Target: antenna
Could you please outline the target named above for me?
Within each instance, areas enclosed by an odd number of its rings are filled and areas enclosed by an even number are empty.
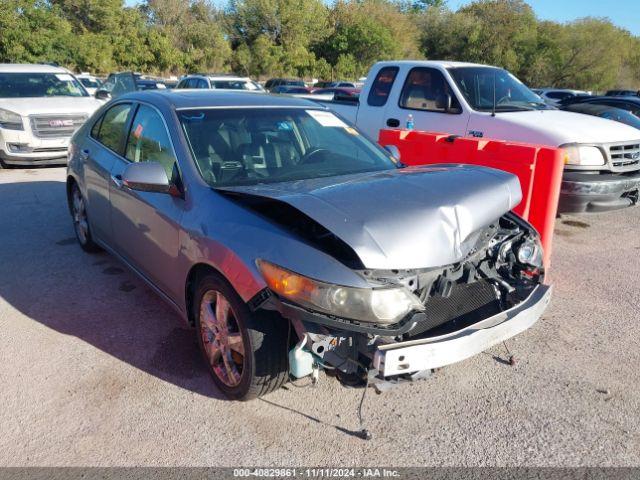
[[[493,76],[493,95],[492,112],[491,116],[495,118],[496,112],[496,74],[494,69]]]

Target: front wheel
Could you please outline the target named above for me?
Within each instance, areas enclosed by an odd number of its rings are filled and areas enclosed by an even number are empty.
[[[200,278],[197,283],[192,308],[195,315],[196,332],[200,348],[214,382],[219,389],[230,399],[248,400],[262,396],[281,387],[288,380],[288,369],[287,354],[289,329],[286,321],[274,314],[268,312],[252,313],[231,286],[220,275],[209,273]]]

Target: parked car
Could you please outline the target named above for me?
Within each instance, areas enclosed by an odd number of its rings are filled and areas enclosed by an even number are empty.
[[[592,103],[590,102],[575,102],[562,107],[563,110],[597,116],[603,118],[620,122],[631,126],[640,129],[640,118],[627,110],[606,105]]]
[[[605,94],[605,96],[640,96],[640,91],[636,90],[626,90],[622,89],[622,90],[618,89],[620,90],[608,90]]]
[[[76,75],[76,77],[87,91],[91,95],[95,95],[95,93],[102,83],[98,78],[86,72]]]
[[[313,86],[314,89],[327,88],[344,88],[355,89],[356,87],[355,82],[339,81],[318,81]]]
[[[314,89],[311,94],[318,95],[333,95],[333,99],[343,98],[353,98],[358,97],[360,93],[360,89],[355,88],[337,87],[333,87],[327,88]]]
[[[70,137],[99,106],[100,102],[91,97],[74,75],[64,68],[33,64],[0,64],[0,166],[12,165],[23,166],[66,164],[67,158],[67,149]]]
[[[101,100],[107,100],[118,97],[127,93],[135,91],[149,90],[166,89],[167,87],[163,80],[147,76],[134,72],[119,72],[110,74],[104,82],[96,92],[95,97]]]
[[[389,61],[377,63],[373,66],[357,103],[319,101],[355,124],[372,138],[377,138],[381,128],[400,128],[412,123],[417,130],[529,143],[563,148],[566,164],[563,178],[559,208],[560,212],[604,211],[635,205],[638,201],[638,191],[640,187],[640,133],[632,127],[598,118],[555,109],[547,105],[513,75],[503,69],[483,65],[444,61]]]
[[[176,87],[178,89],[206,89],[229,90],[243,90],[260,92],[264,92],[264,88],[256,82],[247,77],[243,77],[228,75],[189,75],[186,77],[182,78]]]
[[[198,343],[216,386],[231,398],[253,398],[279,388],[292,375],[303,378],[319,367],[332,369],[338,379],[351,385],[412,380],[432,369],[466,359],[530,327],[540,318],[550,299],[550,287],[544,284],[543,254],[536,231],[511,211],[522,197],[517,177],[505,172],[474,166],[450,165],[408,168],[319,103],[287,96],[185,91],[178,96],[169,92],[135,92],[105,104],[73,138],[67,181],[68,201],[78,241],[85,251],[107,250],[134,270],[194,328]]]
[[[640,117],[640,97],[636,96],[623,97],[621,96],[598,96],[600,97],[577,98],[563,102],[563,106],[566,106],[580,103],[581,104],[585,104],[602,105],[625,110],[636,116]]]
[[[264,87],[267,91],[271,92],[273,90],[277,87],[281,86],[302,87],[306,87],[305,83],[301,80],[297,79],[276,78],[270,79],[265,83]]]
[[[559,102],[568,98],[579,97],[586,97],[590,96],[590,93],[582,90],[566,89],[542,88],[532,89],[532,91],[538,95],[549,104],[555,106],[559,104]]]
[[[273,88],[270,93],[277,94],[285,94],[306,95],[312,93],[312,88],[308,87],[294,86],[284,85],[280,85]]]

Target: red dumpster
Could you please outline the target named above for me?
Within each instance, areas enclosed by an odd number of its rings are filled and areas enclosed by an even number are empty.
[[[409,130],[392,129],[379,131],[379,142],[381,146],[394,145],[399,149],[403,163],[409,165],[420,165],[442,163],[458,163],[479,165],[503,170],[517,175],[521,184],[523,199],[514,211],[532,224],[539,231],[545,254],[544,262],[548,269],[551,252],[553,233],[564,164],[561,149],[551,147],[478,138],[457,137],[452,135]]]

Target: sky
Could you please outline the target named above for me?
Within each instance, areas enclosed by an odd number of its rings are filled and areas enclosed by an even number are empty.
[[[640,36],[640,0],[611,0],[607,1],[601,0],[528,0],[527,2],[533,9],[539,19],[556,21],[561,23],[588,16],[597,17],[607,17],[615,24],[630,31],[633,35]],[[465,0],[448,0],[449,7],[453,10],[471,1]]]
[[[640,36],[640,0],[611,0],[607,1],[601,0],[528,0],[527,3],[532,6],[536,14],[540,19],[561,22],[565,22],[588,16],[599,17],[607,17],[615,24],[628,30],[636,36]],[[447,0],[449,7],[454,10],[470,2],[470,0]],[[135,5],[139,0],[125,0],[127,5]],[[215,4],[222,5],[226,4],[226,0],[214,0]]]

